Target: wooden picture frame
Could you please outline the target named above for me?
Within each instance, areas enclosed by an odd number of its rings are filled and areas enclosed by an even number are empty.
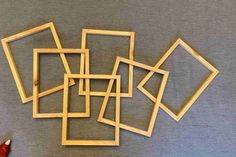
[[[81,63],[84,58],[83,56],[85,56],[85,61],[82,62],[85,63],[85,74],[89,74],[89,50],[87,49],[34,49],[33,60],[33,118],[60,118],[62,117],[62,113],[39,113],[39,108],[38,110],[39,102],[39,97],[40,99],[39,92],[39,84],[40,86],[39,77],[39,55],[42,54],[60,54],[58,55],[65,54],[81,54],[81,58]],[[69,117],[89,117],[89,107],[90,105],[88,101],[85,106],[86,106],[85,113],[69,113]],[[64,84],[63,84],[49,90],[44,94],[47,95],[56,92],[63,89],[64,88]],[[70,74],[70,71],[67,70],[69,69],[65,69],[67,74]],[[72,78],[69,83],[70,86],[73,79]],[[84,66],[83,64],[82,69]]]
[[[102,146],[118,146],[119,144],[119,129],[120,117],[120,76],[118,75],[90,75],[72,74],[65,74],[64,77],[64,92],[63,107],[63,111],[62,130],[62,145],[73,145]],[[67,129],[69,113],[68,112],[68,80],[72,78],[75,79],[85,79],[86,101],[90,101],[90,79],[109,79],[116,80],[116,105],[115,122],[114,127],[115,125],[115,139],[113,140],[68,140],[67,137]],[[109,97],[109,92],[108,90],[105,97]]]
[[[20,96],[23,103],[26,103],[32,100],[33,98],[33,96],[27,96],[25,90],[25,88],[22,82],[22,80],[17,68],[12,52],[10,48],[10,42],[17,40],[45,30],[50,29],[51,32],[57,48],[61,49],[62,47],[58,36],[54,25],[52,22],[50,22],[42,25],[22,32],[5,38],[1,40],[2,45],[7,59],[12,73],[18,90]],[[63,64],[67,71],[70,73],[70,69],[68,63],[64,54],[60,54]],[[39,97],[42,97],[48,94],[49,93],[48,91],[44,91],[39,94]],[[73,79],[71,83],[74,84],[75,82],[74,83]]]
[[[115,73],[117,70],[120,63],[120,62],[124,63],[141,68],[147,70],[152,71],[156,73],[162,74],[163,76],[156,99],[154,107],[152,113],[150,121],[148,127],[148,129],[146,130],[139,129],[125,124],[120,123],[120,128],[139,134],[149,137],[151,137],[154,126],[159,108],[160,103],[162,98],[167,81],[169,73],[170,72],[166,71],[140,63],[130,60],[123,58],[118,56],[116,60],[115,65],[113,71],[114,72],[113,75],[115,75]],[[106,118],[104,118],[104,116],[108,101],[109,97],[109,95],[107,94],[105,97],[103,103],[98,117],[98,121],[106,124],[114,126],[115,124],[115,122]],[[114,80],[110,80],[107,90],[107,93],[109,93],[111,92]]]
[[[186,43],[181,39],[180,38],[176,40],[176,41],[163,56],[156,64],[155,67],[157,69],[164,63],[167,58],[171,55],[178,45],[182,46],[188,53],[196,59],[208,69],[212,72],[202,84],[190,98],[188,101],[180,111],[178,114],[175,114],[172,110],[168,108],[166,104],[162,103],[160,105],[161,109],[162,109],[167,113],[175,120],[178,122],[185,114],[193,104],[206,88],[213,80],[219,72],[217,69],[202,57]],[[154,72],[149,72],[139,84],[138,87],[138,89],[142,92],[154,102],[156,102],[156,98],[147,91],[144,87],[145,83],[152,77],[153,73]]]
[[[81,45],[82,49],[84,49],[86,48],[87,36],[88,34],[99,35],[119,36],[130,37],[129,57],[130,60],[133,60],[134,50],[134,46],[135,32],[117,31],[106,30],[88,29],[82,29],[82,36]],[[133,89],[133,67],[131,64],[129,67],[129,73],[128,88],[128,92],[121,92],[121,97],[132,97]],[[83,83],[83,79],[80,80],[79,89],[79,95],[85,95],[85,92],[83,88],[84,87]],[[91,96],[105,96],[106,94],[106,92],[92,91],[90,91]],[[111,96],[116,96],[116,93],[110,92]],[[81,74],[83,73],[83,69],[82,68],[80,72]],[[82,62],[81,65],[83,64]]]

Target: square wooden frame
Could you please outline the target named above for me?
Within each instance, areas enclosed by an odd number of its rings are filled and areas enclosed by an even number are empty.
[[[176,41],[163,56],[156,64],[155,67],[157,70],[173,52],[176,48],[179,45],[183,47],[186,51],[201,63],[209,70],[212,72],[202,84],[190,98],[186,104],[184,106],[179,112],[180,113],[176,114],[168,108],[166,104],[161,103],[160,106],[165,112],[169,114],[172,118],[178,122],[185,114],[190,108],[193,104],[206,88],[213,80],[219,72],[219,71],[202,57],[186,43],[181,39],[180,38],[176,40]],[[142,92],[154,102],[156,102],[156,98],[147,91],[144,87],[145,83],[152,77],[153,73],[154,72],[149,72],[139,84],[138,87],[138,89]]]
[[[147,130],[143,130],[124,124],[120,123],[120,128],[139,134],[149,137],[151,137],[152,133],[155,123],[157,115],[159,108],[160,103],[162,98],[167,81],[169,73],[170,72],[166,71],[140,63],[130,60],[123,58],[118,56],[115,63],[114,70],[116,72],[120,62],[121,62],[138,67],[143,69],[152,71],[163,75],[163,78],[161,82],[154,106],[149,124],[148,128]],[[99,114],[98,121],[106,124],[114,126],[115,124],[115,122],[104,117],[105,112],[109,97],[109,95],[107,94],[104,99],[101,109]],[[108,93],[110,93],[112,89],[113,83],[115,81],[111,80],[110,81],[107,90]],[[115,75],[115,73],[112,74]]]
[[[71,74],[65,74],[64,77],[64,91],[63,108],[63,112],[62,131],[62,145],[72,145],[101,146],[118,146],[119,144],[119,135],[120,111],[120,76],[118,75],[89,75]],[[68,80],[71,78],[81,78],[85,79],[86,83],[85,81],[86,87],[85,86],[86,94],[86,101],[90,101],[90,79],[109,79],[116,80],[116,95],[117,93],[116,100],[116,108],[115,119],[116,121],[114,127],[115,125],[115,139],[113,140],[68,140],[67,137],[67,129],[69,113],[68,112]],[[109,97],[109,92],[108,90],[105,97]]]
[[[42,25],[22,32],[5,38],[1,40],[2,45],[7,59],[12,73],[18,90],[20,96],[23,103],[26,103],[32,100],[33,98],[33,96],[27,96],[26,94],[24,85],[23,85],[21,77],[19,73],[11,50],[9,44],[10,42],[26,37],[39,32],[43,31],[47,29],[50,29],[51,32],[55,41],[57,48],[61,49],[62,47],[58,36],[54,25],[52,22],[50,22]],[[60,54],[63,64],[65,68],[68,73],[71,73],[68,63],[64,54]],[[50,91],[52,91],[50,88],[49,90],[42,92],[39,95],[39,97],[42,97],[47,95],[51,93]],[[76,83],[72,80],[71,84],[75,84]]]
[[[129,55],[129,59],[132,60],[133,60],[134,50],[134,46],[135,32],[117,31],[106,30],[88,29],[83,29],[82,32],[82,37],[81,46],[84,50],[86,47],[86,41],[87,34],[100,35],[118,36],[125,36],[130,37],[130,42]],[[131,64],[129,67],[129,77],[128,88],[128,92],[120,93],[121,95],[121,97],[132,97],[133,93],[133,67]],[[90,91],[90,95],[95,96],[105,96],[106,94],[106,92],[102,92]],[[85,91],[83,91],[83,79],[80,80],[79,89],[79,95],[85,95]],[[110,95],[112,96],[116,96],[116,93],[112,93],[111,91]],[[82,71],[80,71],[81,75],[83,73],[83,69],[79,69]],[[83,64],[82,62],[81,65]]]
[[[33,60],[33,118],[58,118],[62,117],[62,113],[39,113],[38,109],[39,101],[39,95],[38,91],[39,85],[39,55],[42,54],[60,54],[58,55],[65,54],[81,54],[81,59],[81,61],[84,60],[84,57],[82,57],[83,56],[85,55],[85,72],[87,74],[89,74],[89,50],[87,49],[34,49]],[[89,117],[90,107],[89,101],[86,101],[86,108],[84,113],[69,113],[69,117]],[[63,84],[48,90],[51,93],[61,90],[65,87],[64,86]],[[71,79],[70,82],[72,81],[74,79]],[[69,84],[70,85],[72,83],[69,83]],[[84,65],[82,66],[83,68],[84,66]]]

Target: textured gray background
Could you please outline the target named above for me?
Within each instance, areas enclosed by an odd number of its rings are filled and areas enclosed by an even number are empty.
[[[235,93],[236,87],[235,79],[236,59],[236,0],[221,1],[211,0],[183,0],[179,1],[173,0],[158,1],[152,0],[143,1],[139,0],[117,1],[95,1],[87,0],[81,1],[69,0],[65,1],[39,0],[31,1],[1,0],[0,7],[0,39],[47,22],[53,21],[58,31],[63,47],[72,48],[80,48],[81,28],[91,28],[136,31],[135,46],[135,60],[151,65],[155,64],[169,47],[178,37],[182,38],[205,58],[219,69],[220,73],[178,124],[160,109],[152,137],[148,138],[121,130],[120,147],[93,147],[61,146],[61,119],[32,119],[32,103],[22,104],[19,96],[3,50],[0,49],[0,138],[1,142],[9,137],[13,139],[11,157],[57,157],[94,156],[151,157],[155,156],[164,157],[197,157],[202,156],[223,157],[231,157],[236,156],[236,109],[235,105],[236,101]],[[171,108],[177,112],[181,106],[209,73],[204,67],[178,47],[175,52],[161,68],[171,71],[170,78],[163,99]],[[111,72],[116,55],[127,57],[128,47],[128,38],[120,37],[88,36],[88,46],[91,50],[91,72],[108,74]],[[32,94],[32,47],[55,47],[49,30],[12,43],[11,47],[18,67],[28,94]],[[114,139],[113,128],[96,122],[96,118],[103,98],[91,97],[92,117],[87,119],[71,119],[69,127],[69,139]],[[122,122],[141,128],[146,129],[153,103],[135,88],[133,99],[122,98],[121,102],[122,112]],[[41,91],[62,83],[64,70],[59,57],[55,55],[43,55],[40,59]],[[62,91],[40,100],[40,112],[60,112],[62,105]],[[70,92],[70,111],[83,111],[84,98],[76,95],[76,87],[71,87]],[[146,87],[155,94],[161,77],[155,74]],[[68,59],[75,74],[79,69],[79,56],[73,55],[67,55]],[[126,83],[127,65],[122,64],[118,71],[122,76],[122,92],[127,89]],[[144,77],[147,72],[136,67],[134,86]],[[92,89],[105,90],[106,81],[92,81]],[[112,98],[106,116],[111,118],[114,113],[114,101]]]

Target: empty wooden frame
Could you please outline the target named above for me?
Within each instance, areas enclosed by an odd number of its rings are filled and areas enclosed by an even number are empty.
[[[113,74],[114,76],[118,68],[120,62],[121,62],[134,66],[147,70],[151,71],[154,73],[158,73],[163,75],[163,79],[162,79],[156,99],[154,107],[152,113],[150,121],[147,130],[143,130],[124,124],[120,123],[120,128],[139,134],[146,136],[151,137],[155,122],[159,108],[160,103],[162,98],[167,81],[169,73],[170,72],[166,71],[140,63],[130,60],[123,58],[118,56],[116,60],[115,65],[113,70]],[[108,101],[110,95],[109,94],[106,94],[99,114],[98,121],[100,122],[114,126],[117,124],[115,122],[104,117],[104,116]],[[114,80],[110,80],[107,90],[107,93],[109,93],[111,92]]]
[[[18,90],[20,96],[23,103],[25,103],[31,101],[33,98],[33,96],[27,96],[25,90],[24,86],[22,82],[21,77],[18,71],[12,52],[10,48],[10,42],[20,39],[45,30],[49,28],[51,32],[55,41],[57,48],[61,49],[62,47],[58,36],[54,25],[52,22],[39,26],[22,32],[5,38],[1,40],[5,54],[7,59],[12,73]],[[70,69],[68,63],[64,54],[60,54],[63,64],[67,72],[70,73]],[[47,95],[51,93],[48,91],[44,91],[39,94],[39,97],[42,97]],[[74,83],[73,79],[71,83],[74,84]]]
[[[194,50],[182,40],[179,38],[169,49],[157,63],[156,62],[155,68],[158,69],[172,53],[178,45],[182,46],[186,51],[201,63],[208,69],[212,72],[202,84],[190,98],[188,101],[180,111],[178,114],[175,114],[172,110],[168,108],[166,104],[161,103],[160,106],[163,110],[171,116],[174,120],[179,121],[185,114],[197,99],[206,88],[209,85],[219,72],[219,71],[202,57]],[[145,83],[151,78],[154,72],[152,71],[150,71],[139,84],[138,87],[138,89],[142,92],[154,102],[158,101],[157,100],[157,99],[144,88]]]
[[[58,55],[65,54],[81,54],[81,56],[84,56],[85,54],[85,62],[84,61],[82,62],[85,63],[85,74],[89,74],[89,50],[87,49],[34,49],[33,60],[33,117],[36,118],[57,118],[62,117],[62,113],[39,113],[39,108],[38,110],[39,102],[39,84],[40,86],[39,77],[39,55],[42,54],[60,54]],[[90,107],[89,101],[86,101],[85,107],[86,105],[85,113],[69,113],[69,117],[89,117],[89,105]],[[48,92],[46,93],[44,94],[46,95],[50,94],[52,93],[63,89],[64,87],[64,85],[63,84],[46,91]],[[70,70],[69,72],[68,69],[64,69],[66,70],[66,73],[70,74]],[[69,85],[70,85],[72,81],[73,80],[72,78],[68,84]],[[81,57],[81,63],[83,59],[84,60],[84,58],[84,57]],[[82,69],[84,66],[83,64]]]
[[[119,144],[119,136],[120,110],[120,76],[116,75],[90,75],[72,74],[65,74],[64,77],[64,91],[63,108],[63,112],[62,131],[62,145],[80,145],[99,146],[118,146]],[[86,101],[90,101],[90,79],[109,79],[116,80],[116,109],[114,127],[115,125],[115,139],[113,140],[68,140],[67,137],[67,129],[69,113],[68,112],[68,83],[70,78],[77,79],[85,79],[85,87],[86,97]],[[108,90],[105,97],[109,97],[109,92]]]
[[[130,60],[133,60],[134,50],[134,46],[135,32],[116,31],[106,30],[87,29],[86,29],[83,29],[82,32],[82,38],[81,45],[82,49],[84,49],[86,48],[87,34],[101,35],[118,36],[123,36],[130,37],[129,57]],[[133,66],[131,65],[129,65],[129,73],[128,88],[128,92],[121,92],[121,97],[132,97],[133,89]],[[83,79],[80,80],[79,89],[79,95],[85,95],[85,92],[83,88]],[[106,92],[102,92],[90,91],[90,94],[93,96],[105,96],[106,94]],[[114,93],[110,92],[111,96],[116,96],[116,93]],[[83,69],[79,69],[82,71],[80,71],[81,75],[83,73]],[[82,62],[81,65],[83,64]]]

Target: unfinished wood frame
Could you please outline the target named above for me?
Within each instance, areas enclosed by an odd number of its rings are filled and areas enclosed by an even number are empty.
[[[119,36],[130,37],[129,57],[130,60],[133,60],[134,50],[134,46],[135,32],[116,31],[106,30],[88,29],[83,29],[82,32],[82,38],[81,45],[82,49],[85,49],[86,47],[86,43],[87,39],[86,39],[88,34],[99,35]],[[121,97],[132,97],[133,89],[133,66],[131,65],[129,65],[129,73],[128,88],[128,92],[121,92]],[[106,92],[90,91],[90,95],[93,96],[105,96],[106,94]],[[80,80],[79,89],[79,95],[85,95],[85,92],[83,88],[83,79]],[[116,96],[116,93],[110,92],[111,96]],[[81,75],[83,73],[83,69],[79,69],[82,71],[80,71]],[[82,62],[81,65],[83,64]]]
[[[58,36],[54,25],[52,22],[45,24],[22,32],[5,38],[1,40],[2,45],[7,59],[12,73],[18,90],[20,96],[23,103],[25,103],[31,101],[33,98],[33,96],[27,96],[26,94],[24,85],[23,85],[21,77],[19,73],[9,44],[14,41],[34,34],[45,30],[50,29],[51,32],[56,45],[58,49],[61,49],[62,47]],[[60,54],[63,64],[66,70],[70,73],[70,69],[68,63],[64,54]],[[39,94],[39,97],[41,97],[45,96],[49,94],[49,91],[44,91]],[[71,83],[74,84],[75,82],[74,83],[73,79]]]
[[[179,112],[178,114],[175,114],[172,110],[168,108],[166,104],[162,103],[160,104],[160,108],[162,109],[171,116],[174,120],[179,121],[185,114],[190,108],[193,104],[206,88],[213,80],[219,72],[219,71],[202,57],[186,43],[181,39],[180,38],[176,40],[176,41],[163,56],[156,64],[155,67],[157,69],[161,66],[172,53],[176,48],[179,45],[183,47],[188,53],[196,59],[202,64],[209,70],[212,72],[206,79],[202,84],[190,98],[186,104],[184,106]],[[152,77],[153,73],[154,72],[149,72],[139,84],[138,87],[138,89],[142,92],[154,102],[158,101],[156,99],[156,98],[145,89],[144,86],[148,80]]]
[[[39,55],[42,54],[60,54],[58,55],[65,54],[81,54],[81,58],[81,63],[84,58],[83,56],[85,56],[85,61],[82,62],[85,63],[85,74],[89,74],[89,50],[87,49],[34,49],[33,60],[33,118],[58,118],[62,117],[62,113],[39,113],[39,84],[40,86],[39,77]],[[89,117],[89,106],[90,106],[88,101],[86,101],[86,105],[85,113],[69,113],[69,117]],[[56,92],[63,89],[64,87],[63,83],[62,85],[49,89],[45,95],[47,95]],[[69,72],[68,69],[65,68],[67,74],[70,74],[70,70]],[[74,81],[72,78],[67,85],[71,85],[72,80]],[[84,68],[84,65],[83,66],[80,68]]]
[[[72,74],[65,74],[64,77],[64,91],[63,108],[63,112],[62,131],[62,145],[75,145],[104,146],[118,146],[119,144],[119,136],[120,110],[120,76],[118,75],[90,75]],[[116,80],[116,105],[115,122],[114,127],[115,125],[115,139],[113,140],[68,140],[67,137],[67,129],[69,113],[68,112],[68,81],[70,78],[77,79],[85,79],[85,87],[86,97],[86,101],[90,102],[90,79],[109,79]],[[108,90],[105,97],[109,97],[109,92]]]
[[[162,79],[156,99],[154,107],[152,113],[151,118],[149,122],[148,129],[146,130],[139,129],[125,124],[120,123],[120,128],[139,134],[149,137],[151,137],[152,133],[155,123],[157,115],[159,108],[160,103],[162,98],[167,81],[169,73],[170,72],[166,71],[140,63],[130,60],[123,58],[118,56],[116,60],[114,68],[113,75],[115,75],[115,71],[116,72],[120,62],[121,62],[134,66],[147,70],[151,71],[154,73],[158,73],[163,75],[163,79]],[[104,117],[105,112],[107,105],[109,97],[109,95],[110,94],[106,94],[99,114],[98,121],[106,124],[114,126],[116,124],[115,122]],[[107,90],[107,93],[109,93],[111,92],[114,80],[110,80]]]

